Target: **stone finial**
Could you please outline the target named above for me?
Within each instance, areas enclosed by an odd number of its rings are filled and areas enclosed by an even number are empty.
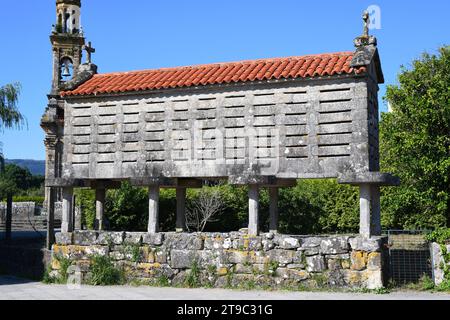
[[[369,13],[367,10],[363,12],[362,18],[364,23],[363,34],[355,39],[354,42],[356,48],[364,46],[372,45],[376,46],[377,45],[377,41],[376,37],[369,35],[369,31],[370,17]]]

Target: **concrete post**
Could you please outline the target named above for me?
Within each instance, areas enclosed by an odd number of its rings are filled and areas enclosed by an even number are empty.
[[[159,230],[159,186],[150,186],[148,191],[149,193],[148,197],[149,205],[148,231],[148,233],[156,234]]]
[[[73,203],[72,205],[73,197],[73,188],[71,187],[65,187],[66,188],[63,188],[62,215],[62,219],[61,232],[65,233],[74,231],[73,230],[72,221],[72,215]]]
[[[53,245],[55,241],[54,228],[54,223],[55,201],[55,192],[54,188],[48,187],[45,189],[47,190],[46,194],[47,194],[46,202],[47,212],[47,225],[46,246],[48,250],[51,250],[52,246]]]
[[[269,187],[269,206],[270,222],[269,231],[273,233],[277,233],[278,232],[279,222],[279,218],[278,201],[279,191],[278,187]]]
[[[371,237],[371,225],[370,227],[371,221],[371,186],[368,184],[363,184],[359,186],[360,190],[360,234],[365,237]]]
[[[259,235],[259,189],[258,185],[250,185],[249,188],[249,194],[248,192],[249,200],[249,219],[248,234],[251,236],[255,236]]]
[[[382,229],[381,228],[381,218],[380,197],[380,187],[376,185],[375,185],[371,187],[371,235],[376,236],[381,236]]]
[[[104,188],[97,188],[96,191],[96,227],[95,229],[100,231],[104,230],[104,224],[103,226],[104,218],[104,207],[105,203],[106,189]]]
[[[177,188],[176,191],[177,212],[176,225],[176,232],[182,232],[186,230],[186,224],[185,209],[186,189],[187,188]]]

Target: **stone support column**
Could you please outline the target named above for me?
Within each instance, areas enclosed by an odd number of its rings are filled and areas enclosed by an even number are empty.
[[[96,227],[95,229],[100,231],[104,230],[104,210],[105,202],[106,190],[107,189],[99,187],[101,188],[96,188]]]
[[[370,237],[371,235],[371,186],[368,184],[362,184],[359,186],[360,192],[360,234],[365,237]]]
[[[158,232],[159,232],[159,186],[155,185],[157,186],[149,186],[148,193],[149,208],[148,227],[148,233],[154,234]]]
[[[74,231],[73,230],[72,218],[73,210],[73,188],[71,187],[65,187],[64,189],[63,187],[62,216],[61,232],[65,233]]]
[[[177,212],[176,225],[176,232],[182,232],[186,230],[186,221],[185,210],[186,192],[186,188],[177,188],[176,191]]]
[[[279,221],[278,199],[279,195],[279,188],[277,187],[269,187],[269,206],[270,222],[269,231],[274,233],[278,233]]]
[[[248,234],[251,236],[255,236],[259,235],[259,189],[258,185],[250,185],[248,194],[249,198],[249,217]]]

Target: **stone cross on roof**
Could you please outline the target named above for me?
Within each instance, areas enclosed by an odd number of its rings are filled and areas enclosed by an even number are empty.
[[[87,63],[90,64],[92,63],[91,58],[92,53],[95,53],[96,50],[92,46],[91,42],[88,42],[88,45],[84,45],[83,48],[83,50],[85,50],[87,54]]]
[[[370,18],[369,13],[366,9],[363,14],[364,27],[363,36],[364,37],[368,38],[369,36],[369,28]]]

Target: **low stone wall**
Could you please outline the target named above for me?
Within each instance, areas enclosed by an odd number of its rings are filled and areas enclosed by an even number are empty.
[[[20,217],[26,218],[30,216],[31,217],[40,213],[40,207],[36,206],[37,205],[33,202],[17,202],[19,203],[14,202],[12,205],[12,212],[13,218]],[[2,222],[6,220],[6,203],[2,202],[0,202],[0,221],[3,221]]]
[[[387,238],[378,237],[367,239],[357,236],[288,236],[269,233],[256,237],[250,237],[244,232],[218,233],[161,233],[157,234],[118,232],[77,231],[73,233],[57,234],[55,244],[52,251],[52,274],[57,275],[61,266],[58,257],[62,256],[71,260],[77,272],[81,272],[84,282],[90,275],[91,256],[96,255],[109,256],[116,266],[124,268],[128,277],[136,279],[156,279],[163,276],[173,285],[182,285],[193,268],[199,267],[201,285],[213,287],[236,287],[243,286],[247,283],[263,287],[279,287],[294,286],[315,287],[326,286],[376,289],[383,286],[384,245]]]

